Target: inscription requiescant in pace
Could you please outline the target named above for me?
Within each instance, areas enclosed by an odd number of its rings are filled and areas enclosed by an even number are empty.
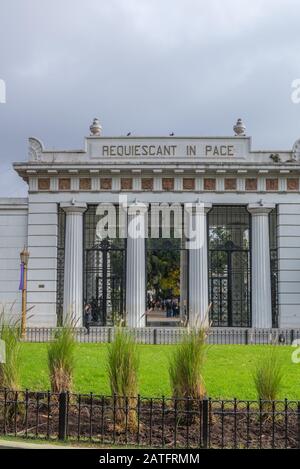
[[[235,150],[234,145],[187,145],[184,147],[180,146],[180,153],[177,145],[143,145],[137,144],[133,145],[102,145],[102,157],[123,157],[132,156],[159,157],[163,156],[168,157],[182,156],[182,151],[187,156],[200,156],[231,157],[235,156]]]

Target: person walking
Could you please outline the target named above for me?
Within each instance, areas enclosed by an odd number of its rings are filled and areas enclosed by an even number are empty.
[[[90,326],[92,319],[92,308],[90,303],[87,303],[84,309],[84,325],[86,329],[86,334],[89,334],[90,332]]]
[[[167,299],[166,302],[166,316],[167,318],[172,317],[173,313],[172,305],[172,301],[171,299]]]
[[[176,298],[173,302],[173,317],[179,317],[179,304],[177,299]]]

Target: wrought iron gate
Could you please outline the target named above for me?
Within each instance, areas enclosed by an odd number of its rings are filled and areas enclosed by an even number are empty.
[[[250,254],[248,250],[242,250],[229,240],[223,248],[210,250],[209,255],[210,275],[209,279],[210,287],[211,319],[214,326],[245,327],[250,326],[250,291],[249,287],[250,281]]]
[[[209,221],[209,295],[211,306],[210,315],[210,319],[213,326],[234,327],[249,327],[251,324],[251,291],[250,287],[251,281],[250,242],[250,216],[245,207],[241,206],[214,206],[208,217]]]
[[[125,257],[126,253],[125,248],[115,248],[109,240],[105,240],[85,251],[85,279],[84,300],[85,304],[90,302],[92,309],[92,324],[97,325],[109,325],[113,324],[117,316],[123,315],[125,306]]]

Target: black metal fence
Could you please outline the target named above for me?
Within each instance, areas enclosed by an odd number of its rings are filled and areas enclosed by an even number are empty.
[[[208,342],[211,344],[227,344],[266,345],[270,344],[287,345],[291,345],[296,339],[300,340],[300,329],[261,329],[239,328],[210,328],[208,335]],[[147,327],[145,328],[134,328],[130,330],[137,343],[144,344],[165,345],[178,343],[186,332],[186,329],[177,327],[169,328],[164,327],[156,328]],[[88,335],[86,328],[76,328],[76,338],[78,342],[97,343],[108,343],[113,340],[115,329],[112,327],[91,327]],[[47,342],[52,340],[58,328],[26,328],[26,336],[25,340],[29,342]]]
[[[126,445],[143,447],[166,448],[300,448],[300,401],[259,401],[219,400],[207,399],[201,400],[189,399],[155,398],[104,396],[89,394],[77,394],[41,392],[0,390],[0,435],[9,435],[31,439],[64,440],[122,446]]]

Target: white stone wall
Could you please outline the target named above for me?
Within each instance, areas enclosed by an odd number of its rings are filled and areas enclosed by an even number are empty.
[[[278,204],[278,259],[279,281],[278,285],[279,293],[278,299],[279,303],[279,327],[299,327],[300,323],[300,204],[291,204]]]
[[[47,202],[40,199],[39,194],[30,194],[28,208],[28,248],[30,252],[30,256],[28,274],[28,286],[27,301],[28,307],[34,306],[30,313],[32,316],[28,324],[32,326],[48,327],[56,325],[56,289],[57,267],[57,243],[58,221],[58,212],[57,203],[52,201],[49,196]]]
[[[0,198],[0,302],[1,312],[3,309],[7,315],[11,312],[17,317],[21,311],[21,292],[19,291],[20,271],[20,253],[27,242],[27,222],[28,216],[27,211],[28,207],[27,203],[27,199],[13,198]]]

